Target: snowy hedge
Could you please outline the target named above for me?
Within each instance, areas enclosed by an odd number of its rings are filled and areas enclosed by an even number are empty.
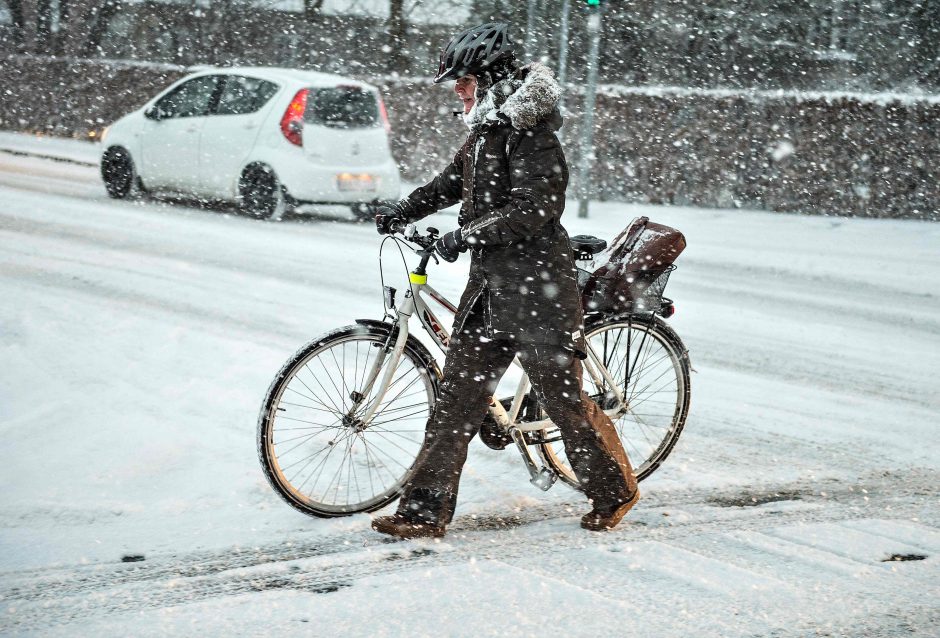
[[[940,219],[940,98],[911,96],[711,91],[603,86],[597,100],[594,167],[591,188],[599,198],[699,206],[736,206],[782,211],[860,216]],[[0,128],[81,137],[92,135],[122,114],[143,104],[150,96],[186,72],[176,66],[12,56],[0,64],[3,98],[0,102]],[[393,126],[392,147],[407,180],[423,181],[449,161],[467,130],[451,112],[455,105],[450,89],[424,79],[371,79],[384,93]],[[579,114],[571,114],[562,132],[571,167],[577,166]],[[568,104],[575,108],[578,96],[569,96]]]
[[[590,189],[598,198],[682,205],[737,207],[824,214],[940,220],[940,113],[940,97],[914,99],[909,96],[763,92],[697,91],[682,89],[642,89],[602,86],[595,115],[595,161]],[[423,181],[450,159],[466,130],[450,113],[454,105],[450,92],[427,82],[381,82],[397,134],[392,145],[408,179]],[[568,197],[575,197],[580,134],[578,112],[570,113],[562,132],[573,180]],[[568,104],[576,108],[577,96],[569,96]]]
[[[933,99],[912,100],[894,96],[761,93],[730,95],[715,91],[695,93],[679,90],[671,92],[613,92],[598,99],[598,164],[604,168],[595,171],[595,185],[604,196],[677,204],[736,206],[773,210],[883,217],[940,218],[940,164],[933,160],[940,156],[940,101]]]

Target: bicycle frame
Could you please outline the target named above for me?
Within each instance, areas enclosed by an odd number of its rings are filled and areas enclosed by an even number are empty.
[[[407,342],[411,317],[416,313],[423,328],[439,348],[446,353],[450,336],[422,296],[427,295],[454,316],[457,311],[456,306],[427,283],[426,265],[428,257],[423,255],[422,263],[409,273],[409,287],[399,308],[394,306],[394,289],[385,288],[387,306],[394,310],[393,325],[398,328],[390,333],[395,337],[394,344],[386,344],[383,355],[377,357],[361,393],[360,402],[371,394],[375,397],[363,416],[362,421],[367,427],[382,403]],[[517,421],[525,396],[530,392],[531,384],[517,356],[511,363],[523,371],[508,411],[495,397],[490,397],[489,411],[496,423],[509,434],[519,449],[530,475],[530,481],[545,491],[557,481],[557,475],[533,454],[525,437],[525,432],[538,432],[554,426],[550,418],[521,423]],[[587,358],[583,363],[585,370],[599,387],[607,388],[616,398],[616,408],[603,410],[612,419],[616,419],[626,412],[628,406],[620,390],[602,361],[587,342]],[[372,393],[375,382],[379,384]]]

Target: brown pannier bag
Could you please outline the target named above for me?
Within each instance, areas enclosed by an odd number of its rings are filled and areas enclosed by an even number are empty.
[[[675,260],[686,247],[686,240],[681,232],[668,226],[649,221],[648,217],[639,217],[613,239],[608,247],[596,256],[591,270],[579,269],[579,284],[582,289],[582,303],[586,313],[617,314],[658,312],[662,306],[662,296]]]

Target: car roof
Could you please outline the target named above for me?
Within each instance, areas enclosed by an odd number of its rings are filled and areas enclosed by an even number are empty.
[[[344,76],[335,74],[278,67],[255,66],[231,67],[194,66],[190,68],[196,74],[245,75],[262,79],[278,80],[282,82],[292,82],[317,86],[333,86],[340,84],[364,88],[375,89],[373,85]]]

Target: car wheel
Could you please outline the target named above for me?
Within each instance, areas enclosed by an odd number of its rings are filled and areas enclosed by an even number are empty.
[[[102,157],[101,164],[101,173],[109,198],[122,199],[135,195],[142,189],[133,162],[128,151],[119,147],[108,148]]]
[[[239,201],[241,209],[248,214],[259,218],[278,221],[289,210],[289,201],[284,189],[274,173],[268,167],[256,166],[248,169],[243,174],[239,184]]]
[[[354,219],[359,222],[369,222],[373,221],[378,207],[383,206],[391,206],[397,202],[390,202],[374,200],[372,201],[353,204],[351,209]]]

